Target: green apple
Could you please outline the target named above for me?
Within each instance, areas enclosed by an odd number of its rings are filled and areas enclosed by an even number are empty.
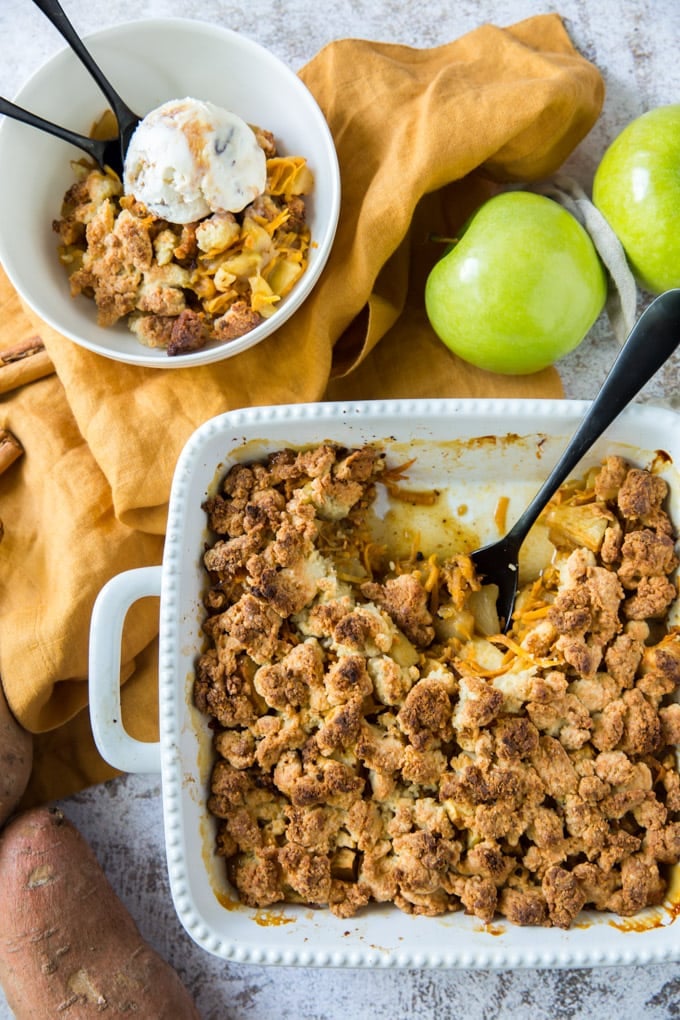
[[[461,358],[481,368],[502,374],[529,374],[549,366],[575,348],[581,342],[603,309],[607,290],[606,275],[590,237],[575,217],[553,199],[529,192],[509,191],[490,198],[472,215],[454,246],[436,263],[428,276],[425,289],[425,307],[432,327],[445,344]]]
[[[634,120],[614,139],[606,151],[596,171],[593,182],[593,202],[607,220],[621,242],[633,272],[641,286],[653,294],[680,286],[680,104],[657,107]]]

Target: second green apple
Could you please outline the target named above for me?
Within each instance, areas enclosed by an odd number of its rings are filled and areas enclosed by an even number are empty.
[[[680,103],[649,110],[628,124],[607,149],[596,171],[593,182],[593,202],[606,218],[621,242],[637,280],[644,289],[655,294],[680,286]]]
[[[509,191],[490,198],[472,216],[452,248],[435,264],[427,279],[425,294],[426,313],[435,332],[454,353],[479,368],[503,374],[530,374],[547,367],[574,349],[583,339],[603,310],[607,292],[606,274],[589,235],[572,214],[554,200],[531,192]]]

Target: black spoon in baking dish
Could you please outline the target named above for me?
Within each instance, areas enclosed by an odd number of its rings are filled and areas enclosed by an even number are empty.
[[[122,171],[126,152],[133,133],[141,118],[133,112],[119,95],[97,64],[68,19],[58,0],[32,0],[60,33],[94,79],[107,100],[116,118],[118,126],[118,137],[114,140],[101,142],[70,131],[27,111],[5,99],[0,99],[0,112],[6,115],[57,136],[84,150],[103,167],[107,164],[120,175]]]
[[[552,471],[529,505],[504,537],[474,552],[470,557],[484,583],[498,585],[497,609],[504,633],[509,629],[518,588],[519,564],[519,550],[530,529],[550,499],[594,443],[674,352],[680,343],[680,288],[664,292],[653,300],[634,325],[596,397]]]

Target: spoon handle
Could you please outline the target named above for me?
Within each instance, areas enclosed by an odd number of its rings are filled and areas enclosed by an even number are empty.
[[[626,340],[595,399],[554,468],[532,501],[508,533],[508,537],[517,548],[548,501],[599,437],[673,353],[680,343],[680,288],[667,291],[655,298],[638,320]]]
[[[132,123],[137,123],[138,119],[119,95],[105,76],[94,60],[70,22],[58,0],[32,0],[36,5],[60,33],[97,83],[113,110],[118,121],[120,131],[123,132],[125,126]]]
[[[44,131],[78,147],[93,157],[97,162],[101,162],[102,156],[101,148],[103,144],[83,135],[79,134],[36,115],[0,96],[0,114],[4,115]]]

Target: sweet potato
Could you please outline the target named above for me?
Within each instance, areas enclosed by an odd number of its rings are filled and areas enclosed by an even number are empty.
[[[32,735],[22,728],[12,714],[0,682],[0,828],[16,808],[26,788],[31,773],[33,754]]]
[[[142,937],[132,917],[114,891],[86,840],[59,809],[38,807],[20,814],[9,822],[0,837],[0,983],[17,1020],[46,1020],[53,1017],[63,1020],[85,1020],[101,1016],[134,1015],[147,1020],[200,1020],[198,1011],[176,973]]]

